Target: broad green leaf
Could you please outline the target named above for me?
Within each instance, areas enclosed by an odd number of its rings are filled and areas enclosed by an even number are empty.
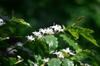
[[[70,38],[71,37],[64,34],[61,34],[60,37],[62,37],[64,41],[74,48],[76,51],[77,52],[81,51],[81,50],[77,42],[74,41],[74,40]]]
[[[51,51],[55,50],[58,46],[58,42],[56,37],[52,35],[46,35],[48,36],[44,36],[43,38],[45,41],[49,46],[49,50]]]
[[[62,66],[74,66],[74,65],[73,61],[72,61],[68,59],[63,59],[62,62]]]
[[[24,25],[25,25],[29,27],[30,27],[32,26],[28,23],[24,21],[26,20],[20,18],[12,17],[13,18],[9,21],[14,22]]]
[[[59,59],[55,58],[51,59],[48,63],[48,66],[61,66],[61,61]]]

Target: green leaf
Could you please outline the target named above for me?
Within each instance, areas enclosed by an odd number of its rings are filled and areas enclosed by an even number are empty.
[[[58,42],[56,37],[52,35],[46,35],[48,36],[44,36],[43,38],[45,41],[49,46],[49,50],[51,51],[55,50],[58,46]]]
[[[15,65],[16,61],[17,62],[16,58],[11,58],[13,57],[9,58],[9,61],[11,66]]]
[[[77,29],[69,27],[68,29],[69,33],[71,33],[72,36],[76,38],[74,39],[79,39],[79,34]]]
[[[86,51],[82,51],[78,53],[72,57],[71,56],[71,60],[80,61],[84,60],[85,59],[90,57],[88,56],[92,53],[88,50],[84,50]]]
[[[100,47],[98,46],[100,45],[98,45],[96,40],[95,40],[91,34],[91,33],[95,32],[93,30],[86,28],[79,28],[80,34],[81,35],[86,39],[92,43],[96,46]]]
[[[28,61],[29,65],[32,66],[33,66],[33,61],[29,60]]]
[[[48,66],[61,66],[61,61],[59,59],[55,58],[51,59],[48,63]]]
[[[9,21],[14,22],[24,25],[25,25],[29,27],[31,27],[31,25],[25,21],[25,20],[20,18],[12,17],[13,18]]]
[[[74,48],[76,51],[77,52],[81,51],[81,49],[78,44],[79,43],[77,43],[72,39],[71,38],[71,37],[64,34],[61,34],[60,37],[62,37],[64,41]]]
[[[74,65],[73,61],[72,61],[68,59],[63,59],[62,62],[62,66],[74,66]]]

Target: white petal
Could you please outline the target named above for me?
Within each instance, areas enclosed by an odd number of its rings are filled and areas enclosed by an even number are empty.
[[[35,39],[31,34],[30,36],[26,36],[29,41],[31,41],[35,40]]]
[[[41,38],[43,35],[42,36],[41,32],[32,32],[34,35],[35,36],[39,38]]]

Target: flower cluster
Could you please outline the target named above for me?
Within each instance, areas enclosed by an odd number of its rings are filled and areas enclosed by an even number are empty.
[[[35,38],[40,38],[45,35],[49,35],[61,32],[65,31],[64,30],[64,28],[60,25],[53,25],[55,26],[51,26],[47,28],[42,29],[41,27],[39,30],[40,31],[35,31],[31,33],[34,35],[27,36],[27,38],[30,42],[31,41],[35,40]]]
[[[75,55],[75,53],[71,50],[68,48],[64,49],[63,49],[60,51],[53,52],[53,54],[57,55],[58,58],[64,58],[66,56],[64,54]],[[63,52],[64,52],[65,53],[63,53]]]
[[[0,18],[0,26],[4,25],[6,23],[3,21],[4,20]]]

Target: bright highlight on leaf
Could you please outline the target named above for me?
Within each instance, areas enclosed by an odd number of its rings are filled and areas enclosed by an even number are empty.
[[[30,27],[32,26],[28,23],[24,21],[26,20],[20,18],[12,17],[12,19],[10,21],[18,23],[22,25],[26,25],[26,26]]]

